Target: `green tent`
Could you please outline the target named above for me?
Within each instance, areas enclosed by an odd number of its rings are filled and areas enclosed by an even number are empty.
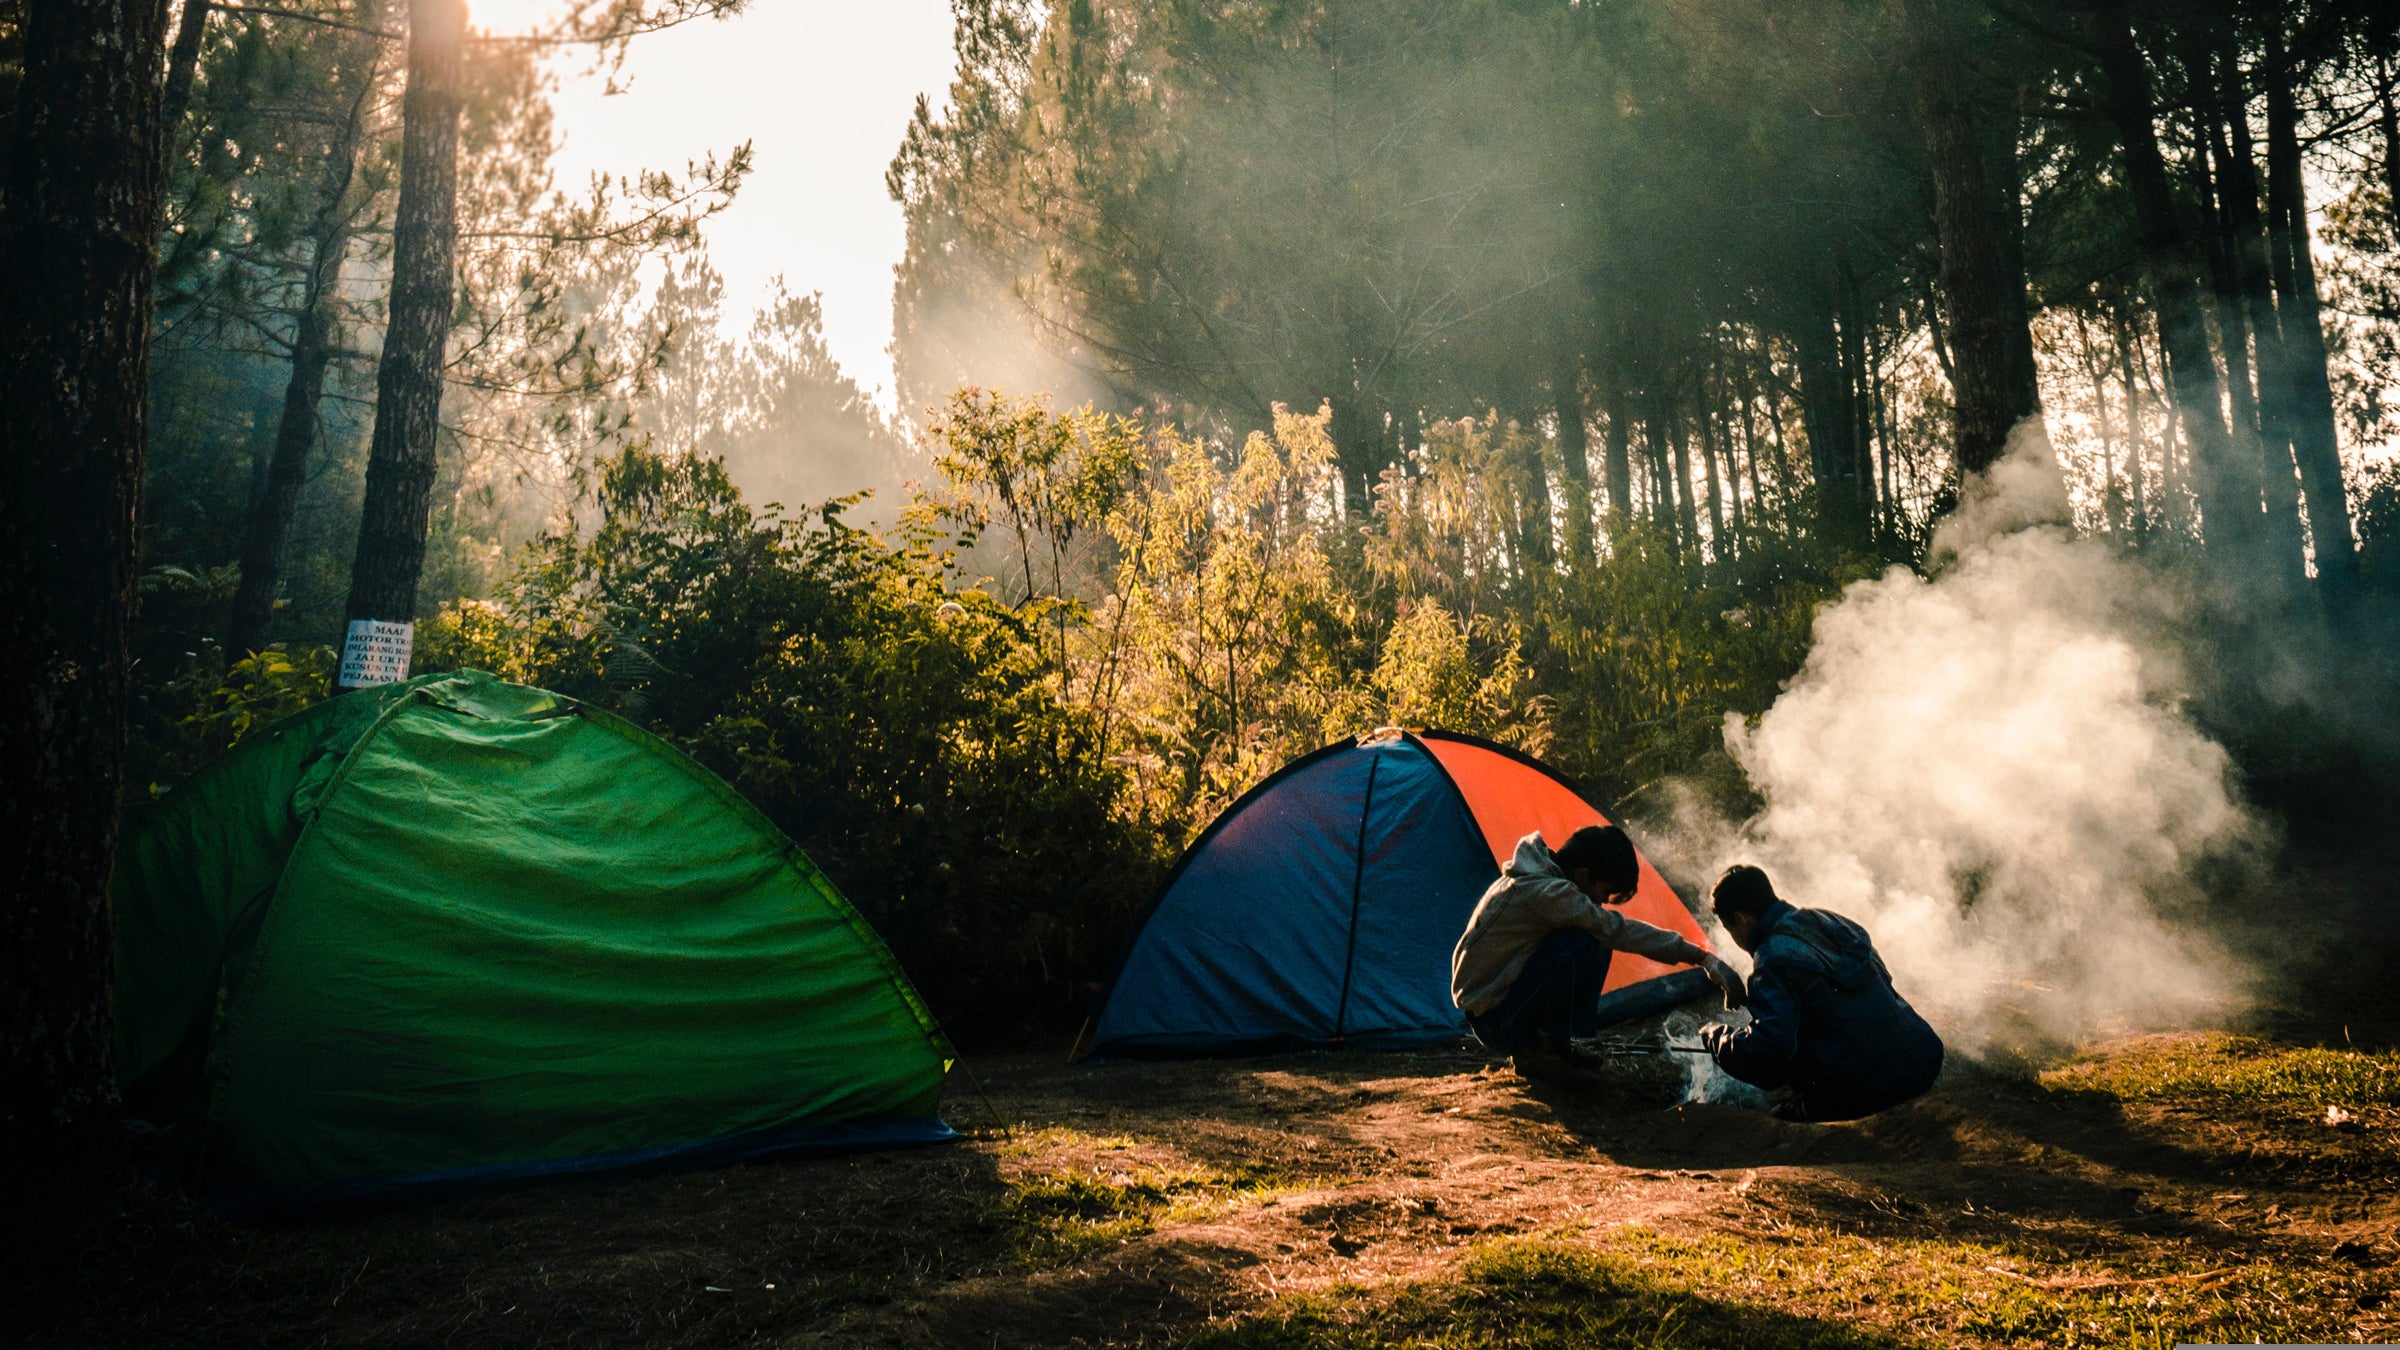
[[[578,701],[466,670],[336,697],[255,736],[164,796],[128,828],[117,867],[119,1057],[127,1113],[165,1130],[203,1191],[232,1208],[341,1200],[447,1183],[955,1138],[935,1112],[951,1051],[879,937],[795,846],[722,781],[654,736]]]

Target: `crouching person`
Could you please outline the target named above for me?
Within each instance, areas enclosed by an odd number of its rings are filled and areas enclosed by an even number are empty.
[[[1702,1030],[1702,1043],[1726,1073],[1760,1088],[1791,1088],[1793,1099],[1776,1113],[1791,1119],[1834,1122],[1874,1114],[1922,1094],[1932,1086],[1942,1065],[1943,1046],[1935,1032],[1897,992],[1865,929],[1830,911],[1797,908],[1779,898],[1765,872],[1742,864],[1729,869],[1713,888],[1713,908],[1722,927],[1754,958],[1749,983],[1750,1022],[1745,1026],[1712,1025]]]
[[[1570,1041],[1597,1032],[1598,1004],[1614,951],[1627,951],[1665,963],[1699,965],[1726,995],[1728,1007],[1741,1004],[1742,978],[1714,955],[1671,931],[1628,918],[1612,909],[1633,897],[1639,881],[1639,861],[1631,843],[1617,827],[1590,826],[1576,831],[1553,853],[1539,832],[1527,835],[1477,905],[1453,955],[1453,998],[1481,1042],[1496,1052],[1514,1055],[1519,1071],[1566,1068],[1574,1062]]]

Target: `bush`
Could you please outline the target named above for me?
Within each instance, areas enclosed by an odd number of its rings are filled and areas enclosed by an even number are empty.
[[[1058,699],[1038,604],[1010,609],[982,591],[961,585],[937,515],[922,515],[890,541],[844,524],[841,498],[799,523],[747,507],[718,462],[635,450],[600,464],[588,501],[589,529],[569,525],[534,542],[499,604],[451,604],[428,628],[424,668],[471,664],[607,706],[653,728],[726,777],[804,848],[883,934],[947,1027],[975,1036],[1068,1016],[1087,998],[1161,866],[1152,837],[1128,827],[1115,809],[1126,777],[1100,755],[1090,713]]]

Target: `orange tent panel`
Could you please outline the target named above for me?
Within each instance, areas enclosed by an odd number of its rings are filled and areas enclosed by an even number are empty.
[[[1505,866],[1523,836],[1538,830],[1554,848],[1583,826],[1611,824],[1607,817],[1561,781],[1541,769],[1482,745],[1435,734],[1420,737],[1460,790],[1498,865]],[[1713,949],[1687,909],[1646,857],[1639,857],[1640,879],[1635,896],[1621,910],[1629,917],[1675,932],[1706,949]],[[1682,969],[1620,951],[1611,961],[1604,993]]]

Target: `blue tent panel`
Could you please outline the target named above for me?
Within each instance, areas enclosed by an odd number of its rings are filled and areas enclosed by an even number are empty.
[[[1406,1044],[1463,1035],[1465,1018],[1450,1000],[1451,954],[1483,892],[1498,875],[1489,850],[1457,789],[1434,757],[1412,742],[1392,741],[1369,748],[1379,761],[1368,815],[1347,1000],[1337,1030],[1347,1040]]]
[[[1233,1051],[1340,1041],[1406,1043],[1457,1035],[1464,1022],[1447,997],[1449,952],[1495,868],[1462,799],[1432,756],[1410,741],[1396,739],[1360,746],[1340,745],[1297,762],[1235,804],[1189,852],[1132,941],[1100,1013],[1093,1048],[1102,1053]]]

